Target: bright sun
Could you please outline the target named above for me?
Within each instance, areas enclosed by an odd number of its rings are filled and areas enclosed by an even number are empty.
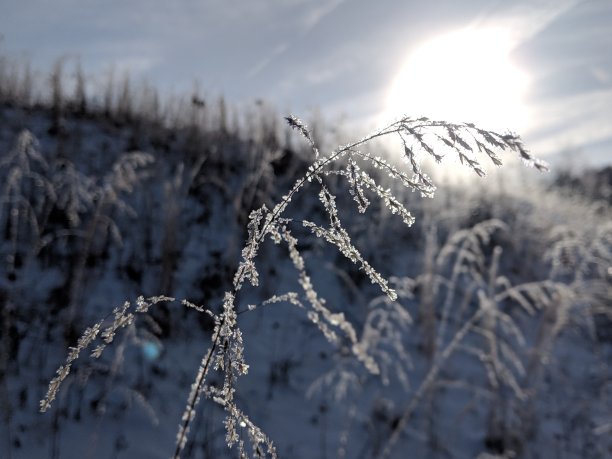
[[[436,38],[417,48],[409,57],[394,81],[388,95],[385,116],[396,118],[405,114],[417,117],[424,116],[434,119],[471,122],[490,129],[519,131],[528,125],[528,115],[524,100],[524,96],[528,83],[527,77],[511,60],[512,43],[508,33],[501,29],[463,29]]]

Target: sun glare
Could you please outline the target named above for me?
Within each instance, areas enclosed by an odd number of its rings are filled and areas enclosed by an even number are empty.
[[[519,131],[527,125],[528,115],[523,97],[528,85],[527,76],[511,61],[512,42],[508,33],[501,29],[462,29],[439,37],[423,44],[412,53],[395,79],[388,94],[385,116],[396,118],[405,114],[413,116],[427,116],[433,119],[472,122],[490,129]]]

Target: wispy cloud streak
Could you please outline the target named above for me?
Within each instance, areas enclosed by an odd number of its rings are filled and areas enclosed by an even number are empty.
[[[326,17],[339,7],[345,0],[333,0],[326,1],[322,4],[314,7],[305,14],[299,22],[300,26],[299,32],[294,40],[277,45],[270,53],[260,60],[246,72],[246,78],[250,79],[258,75],[279,57],[287,52],[291,46],[299,40],[302,39]]]

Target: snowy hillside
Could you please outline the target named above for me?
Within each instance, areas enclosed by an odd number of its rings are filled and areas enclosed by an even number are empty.
[[[274,442],[279,458],[474,457],[602,458],[612,456],[612,212],[604,194],[576,195],[536,180],[536,170],[520,167],[521,181],[504,180],[504,169],[488,178],[451,184],[438,181],[434,199],[424,198],[393,183],[383,168],[366,170],[409,210],[417,221],[410,228],[379,199],[374,188],[361,190],[350,179],[350,161],[327,173],[322,199],[317,179],[305,184],[283,215],[313,223],[291,227],[297,243],[262,241],[256,260],[260,286],[245,285],[234,300],[248,373],[237,381],[233,400],[245,416],[234,428],[248,455],[264,454],[264,446],[250,448],[251,420]],[[0,266],[0,458],[166,458],[172,455],[190,387],[216,330],[213,318],[192,306],[203,307],[222,318],[225,291],[232,291],[252,211],[264,204],[272,210],[316,158],[307,141],[262,104],[232,118],[223,102],[188,98],[173,113],[156,114],[146,97],[132,104],[93,105],[75,97],[36,103],[4,94],[0,108],[1,261]],[[221,369],[211,370],[182,457],[195,458],[238,457],[238,444],[228,450],[224,406],[215,402],[228,374]],[[48,412],[38,412],[51,380],[85,330],[104,318],[102,329],[116,323],[126,300],[135,308],[140,297],[166,295],[177,300],[159,302],[119,331],[99,359],[89,357],[94,345],[75,360]],[[333,194],[342,225],[365,261],[387,280],[398,296],[386,294],[383,280],[377,286],[365,263],[353,263],[330,241],[340,233],[324,200]],[[295,261],[298,250],[324,310],[316,308]],[[312,139],[325,157],[331,141]],[[451,162],[445,173],[461,166]],[[511,153],[498,154],[505,163]],[[335,344],[325,337],[335,333]]]

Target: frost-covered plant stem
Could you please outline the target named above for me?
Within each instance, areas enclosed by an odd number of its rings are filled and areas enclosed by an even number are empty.
[[[71,277],[69,290],[70,300],[67,317],[67,336],[70,337],[75,327],[80,325],[81,314],[79,308],[80,302],[85,280],[85,272],[88,258],[92,255],[94,244],[101,242],[105,243],[108,236],[113,236],[116,241],[120,242],[120,232],[112,218],[111,212],[115,209],[126,211],[132,210],[122,200],[122,194],[130,194],[142,177],[142,169],[154,161],[151,155],[137,152],[123,154],[113,165],[111,172],[105,176],[103,182],[97,189],[97,202],[90,220],[87,224],[76,264]]]
[[[437,379],[439,374],[447,360],[450,358],[466,336],[478,322],[485,313],[484,309],[480,308],[463,325],[444,349],[438,354],[437,358],[429,370],[427,374],[411,398],[402,415],[392,432],[382,452],[378,457],[382,459],[388,457],[411,418],[414,411],[423,397],[433,386]]]
[[[71,336],[74,327],[80,326],[80,319],[79,308],[85,275],[86,264],[91,252],[92,246],[94,242],[101,219],[107,205],[104,196],[96,207],[93,215],[86,229],[81,249],[78,253],[78,258],[71,277],[69,291],[69,296],[70,300],[66,322],[67,328],[66,330],[67,336]]]
[[[296,193],[308,182],[317,177],[326,166],[342,156],[348,151],[372,140],[391,133],[387,128],[361,140],[337,150],[328,157],[317,160],[309,167],[305,175],[297,180],[287,195],[283,197],[273,210],[270,217],[266,222],[258,236],[251,242],[245,258],[252,259],[256,254],[259,245],[267,235],[271,227],[277,225],[284,211]],[[173,459],[179,459],[182,450],[186,443],[190,425],[194,418],[196,408],[203,390],[213,357],[220,341],[221,336],[219,330],[225,326],[225,316],[222,317],[220,326],[213,335],[211,345],[204,355],[198,372],[192,386],[177,437],[177,441]],[[235,274],[233,296],[238,293],[247,274],[248,264],[241,264]],[[304,126],[303,135],[310,135]]]
[[[186,444],[189,431],[189,427],[196,414],[195,410],[200,398],[208,373],[213,356],[219,343],[220,336],[217,329],[212,340],[212,344],[206,352],[200,365],[198,373],[192,385],[190,393],[188,397],[187,406],[184,412],[177,437],[176,447],[174,453],[173,458],[178,459]]]

